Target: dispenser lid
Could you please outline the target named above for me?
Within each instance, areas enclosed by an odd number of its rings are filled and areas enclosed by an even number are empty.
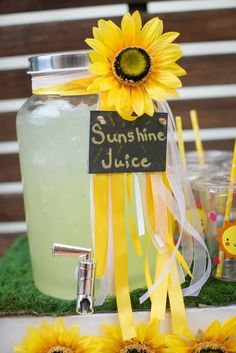
[[[80,50],[82,51],[69,52],[65,52],[50,54],[34,56],[28,58],[29,62],[29,69],[28,73],[30,74],[51,73],[67,71],[78,71],[86,70],[90,64],[89,55],[89,50]]]

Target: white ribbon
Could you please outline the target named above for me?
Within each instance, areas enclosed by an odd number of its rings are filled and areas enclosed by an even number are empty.
[[[166,171],[168,179],[173,195],[168,191],[163,182],[160,174],[157,174],[158,186],[157,191],[170,210],[174,217],[178,222],[180,226],[180,233],[176,245],[164,270],[148,291],[144,295],[139,298],[141,304],[155,291],[166,276],[169,271],[174,261],[182,239],[184,229],[194,240],[194,257],[193,278],[191,281],[190,286],[183,290],[184,295],[190,295],[194,296],[198,295],[202,286],[207,280],[211,272],[211,262],[209,253],[202,236],[199,233],[185,218],[185,211],[186,207],[185,202],[185,197],[187,202],[187,206],[196,210],[196,224],[200,226],[196,228],[201,229],[200,224],[189,181],[185,176],[177,147],[174,134],[174,120],[170,109],[167,103],[158,103],[158,105],[161,109],[161,111],[168,112],[169,119],[168,124],[168,158]],[[192,261],[190,254],[190,262]],[[206,264],[206,257],[207,259],[207,267]]]
[[[156,229],[155,230],[154,241],[153,241],[155,246],[160,253],[163,253],[169,250],[165,239],[164,233],[168,227],[168,219],[167,210],[165,206],[166,202],[160,198],[154,198],[153,203],[154,201],[155,222]],[[160,186],[158,180],[158,176],[155,172],[155,174],[151,174],[151,178],[152,192],[154,196],[156,192],[161,185]]]
[[[142,201],[140,187],[138,177],[135,173],[134,176],[134,183],[135,195],[136,211],[138,230],[139,236],[143,236],[145,233],[145,228],[143,210]]]
[[[167,167],[168,169],[168,177],[172,176],[172,186],[173,188],[177,177],[181,186],[181,191],[184,197],[186,205],[186,209],[191,209],[194,216],[193,219],[194,226],[197,228],[197,233],[194,232],[195,236],[190,232],[194,240],[194,257],[192,275],[193,273],[193,278],[190,284],[189,290],[185,289],[183,293],[188,293],[188,295],[197,296],[199,293],[203,284],[205,283],[208,278],[210,274],[211,267],[211,263],[209,253],[205,244],[203,240],[203,234],[201,224],[195,203],[192,192],[189,180],[186,176],[184,169],[182,165],[180,156],[179,151],[175,142],[174,137],[175,125],[173,116],[168,104],[164,104],[168,113],[170,118],[169,131],[167,132],[171,134],[169,139],[170,153],[172,155],[172,159],[176,162],[172,166],[172,170],[170,163]],[[183,256],[191,262],[191,253],[184,254],[182,249]],[[199,285],[194,285],[195,283],[199,283]],[[206,263],[208,260],[207,267],[206,269]],[[192,231],[195,228],[191,227]],[[179,201],[178,197],[176,201]],[[187,238],[185,236],[184,240]]]

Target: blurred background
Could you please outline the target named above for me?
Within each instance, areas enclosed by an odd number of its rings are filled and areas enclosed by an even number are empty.
[[[159,16],[164,22],[164,31],[179,31],[181,35],[178,40],[184,52],[184,56],[179,62],[187,71],[187,76],[182,78],[183,87],[180,91],[180,99],[168,101],[174,114],[182,116],[187,151],[194,148],[194,139],[189,114],[190,109],[197,109],[204,149],[225,149],[233,150],[233,144],[236,134],[236,0],[214,0],[162,1],[128,0],[124,3],[116,0],[59,0],[55,1],[39,0],[0,0],[0,257],[4,253],[16,237],[26,233],[26,229],[18,153],[18,146],[16,140],[15,118],[18,109],[31,94],[31,87],[30,76],[26,75],[27,67],[27,57],[39,54],[82,49],[86,48],[85,38],[92,36],[91,28],[96,25],[99,18],[110,18],[119,25],[124,12],[138,10],[142,13],[144,22],[155,16]]]

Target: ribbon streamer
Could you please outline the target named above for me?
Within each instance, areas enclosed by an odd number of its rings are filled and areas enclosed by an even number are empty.
[[[169,200],[168,207],[171,211],[174,217],[178,222],[180,227],[179,236],[175,247],[164,270],[152,286],[144,295],[140,297],[140,303],[142,303],[149,297],[150,297],[164,279],[170,270],[182,240],[183,232],[184,229],[194,240],[194,257],[193,278],[191,281],[190,286],[183,290],[184,295],[198,295],[201,288],[208,278],[211,271],[211,265],[210,256],[202,236],[199,232],[201,228],[199,219],[196,210],[196,223],[198,226],[198,231],[191,226],[185,218],[186,205],[184,195],[187,200],[187,205],[189,208],[196,209],[189,182],[186,178],[183,178],[181,162],[174,135],[174,120],[168,105],[164,102],[158,104],[162,111],[167,111],[169,116],[168,133],[168,152],[167,175],[168,181],[172,190],[174,197],[169,192]],[[158,193],[162,192],[158,186]],[[163,200],[165,200],[165,195],[162,194]],[[206,258],[208,259],[206,264]]]
[[[91,197],[94,201],[94,208],[91,204],[91,218],[93,239],[97,264],[97,275],[100,279],[101,286],[96,304],[103,302],[108,292],[112,290],[114,279],[118,310],[122,333],[124,339],[129,339],[136,336],[129,293],[128,276],[128,256],[126,239],[125,208],[125,190],[127,190],[130,215],[130,223],[134,245],[137,254],[141,255],[142,251],[138,235],[143,235],[146,225],[147,231],[145,270],[145,275],[148,287],[148,291],[139,299],[141,303],[150,296],[152,301],[151,320],[164,317],[167,294],[168,292],[172,313],[172,323],[174,332],[180,332],[185,324],[185,318],[183,302],[178,274],[178,264],[180,263],[186,273],[190,274],[189,267],[193,264],[193,277],[189,287],[183,290],[184,295],[197,295],[211,272],[211,264],[210,257],[202,236],[201,227],[190,186],[183,168],[175,139],[175,130],[174,119],[167,103],[159,101],[158,106],[160,111],[168,112],[167,168],[165,173],[147,173],[142,181],[141,196],[138,176],[134,175],[134,187],[132,174],[126,177],[126,184],[124,174],[96,175],[91,179],[90,187]],[[81,80],[76,80],[76,74],[72,73],[68,79],[62,74],[55,75],[50,86],[47,78],[33,77],[33,94],[40,94],[78,95],[86,93],[86,89],[93,79],[86,72]],[[149,255],[151,240],[156,250],[156,265],[154,281],[152,281],[149,265]],[[173,242],[173,233],[171,217],[179,223],[179,234],[176,245]],[[189,223],[185,216],[187,209],[195,209],[194,225],[196,229]],[[138,230],[137,232],[133,207],[133,188],[135,200]],[[184,244],[182,257],[179,251],[180,244]],[[179,319],[183,321],[183,327],[178,327]],[[102,101],[102,109],[106,109]]]
[[[136,333],[133,319],[132,310],[130,299],[128,280],[128,272],[127,263],[128,259],[126,237],[125,214],[125,195],[124,174],[111,174],[111,188],[112,210],[113,240],[114,238],[114,260],[115,280],[116,298],[118,310],[119,322],[120,320],[122,335],[124,340],[127,340],[136,336]]]
[[[134,218],[132,207],[132,203],[133,185],[133,175],[131,174],[127,174],[126,177],[126,183],[128,198],[129,207],[130,211],[129,219],[130,223],[130,227],[133,243],[137,257],[142,255],[142,249],[139,238],[135,223]]]
[[[109,176],[102,174],[95,175],[93,180],[94,186],[93,190],[94,194],[94,209],[95,215],[94,219],[95,225],[95,250],[94,248],[95,255],[95,259],[97,264],[96,271],[96,275],[99,279],[104,274],[107,256],[108,238],[108,188]]]

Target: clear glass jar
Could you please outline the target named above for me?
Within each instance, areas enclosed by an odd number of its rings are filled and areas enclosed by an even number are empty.
[[[90,110],[97,110],[98,95],[70,96],[44,95],[30,97],[20,110],[17,117],[17,130],[22,177],[23,181],[25,209],[34,280],[38,289],[46,294],[65,299],[73,299],[76,295],[76,289],[75,270],[78,263],[78,258],[61,257],[57,258],[51,256],[53,242],[92,248],[92,243],[90,219],[88,162]],[[72,54],[65,54],[30,58],[32,78],[42,80],[47,76],[48,84],[55,82],[55,74],[57,80],[73,73],[81,77],[86,74],[86,67],[89,61],[87,52],[79,52]],[[130,290],[145,286],[144,277],[144,260],[136,257],[131,240],[131,236],[127,236],[129,257],[129,268]]]

